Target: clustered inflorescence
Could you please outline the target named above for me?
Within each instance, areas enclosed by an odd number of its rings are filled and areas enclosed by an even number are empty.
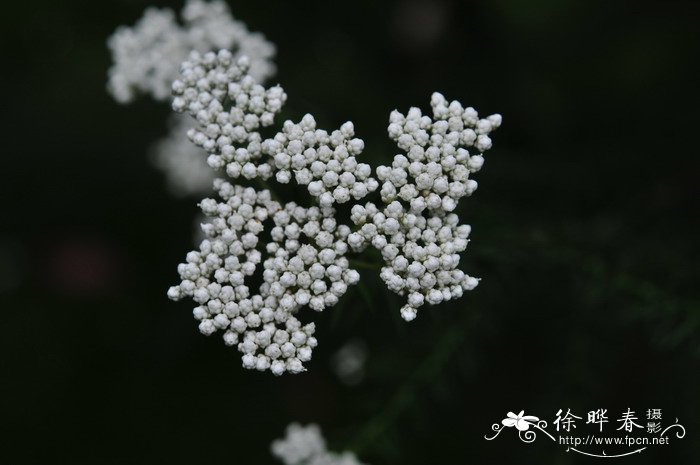
[[[407,299],[400,312],[405,321],[414,320],[420,307],[455,299],[478,286],[478,280],[458,269],[460,254],[466,249],[471,229],[455,213],[459,200],[474,193],[478,183],[471,177],[484,165],[483,153],[491,148],[490,133],[502,124],[498,113],[481,119],[475,110],[434,92],[431,99],[432,117],[413,107],[405,114],[392,111],[387,132],[401,151],[388,166],[378,166],[375,178],[369,165],[358,160],[365,143],[356,136],[351,121],[330,132],[320,129],[309,113],[297,123],[287,120],[273,137],[263,137],[261,129],[273,126],[288,97],[281,86],[264,87],[260,82],[272,74],[274,46],[233,19],[222,1],[189,0],[182,12],[182,25],[178,24],[172,11],[149,9],[135,28],[120,28],[109,41],[115,58],[108,87],[118,101],[129,101],[138,93],[147,93],[160,100],[173,93],[172,108],[182,115],[174,122],[172,140],[161,143],[156,162],[172,173],[171,180],[191,192],[214,179],[213,171],[241,183],[275,181],[281,184],[295,183],[307,190],[315,204],[311,208],[275,199],[269,190],[258,190],[217,179],[212,182],[219,199],[205,198],[199,205],[208,220],[201,225],[205,238],[177,269],[182,282],[168,291],[170,299],[192,298],[197,304],[193,312],[202,333],[209,335],[221,330],[225,343],[239,348],[244,367],[278,374],[303,372],[317,342],[313,323],[303,325],[297,317],[302,306],[321,311],[336,304],[360,275],[349,266],[348,251],[359,253],[371,246],[378,250],[384,263],[379,274],[388,288]],[[351,225],[338,224],[336,207],[350,203]],[[378,189],[381,202],[360,202]]]
[[[180,65],[194,49],[201,52],[223,49],[231,50],[236,56],[247,56],[251,61],[251,75],[262,81],[274,74],[275,66],[272,60],[275,54],[275,48],[262,34],[250,32],[244,23],[234,19],[226,3],[221,1],[188,0],[181,13],[182,25],[178,23],[175,12],[170,9],[148,8],[134,27],[119,27],[109,40],[108,46],[112,52],[114,64],[109,71],[108,89],[116,100],[123,103],[131,102],[139,93],[148,94],[160,102],[170,98],[172,82],[178,75]]]
[[[212,184],[217,174],[206,164],[206,155],[201,149],[190,142],[187,136],[187,132],[191,125],[189,118],[179,114],[171,114],[169,120],[169,131],[167,135],[156,142],[151,148],[150,153],[152,161],[166,176],[166,180],[169,191],[176,196],[200,195],[211,192]]]
[[[292,422],[287,428],[285,437],[274,441],[271,446],[272,454],[286,465],[363,465],[351,452],[336,453],[328,450],[320,429],[317,425],[313,424],[305,426]]]
[[[380,274],[389,289],[408,298],[400,313],[407,322],[416,317],[418,307],[457,298],[479,282],[458,269],[459,253],[465,251],[471,226],[460,224],[454,211],[460,198],[471,194],[478,185],[469,176],[480,169],[484,160],[481,153],[491,147],[490,132],[501,124],[500,114],[480,119],[476,111],[435,93],[432,98],[433,119],[412,108],[406,116],[394,110],[390,116],[389,135],[406,154],[395,155],[392,165],[377,168],[383,206],[354,204],[350,213],[356,229],[336,223],[334,205],[361,199],[379,187],[368,165],[356,161],[364,146],[349,122],[331,133],[318,129],[312,115],[305,115],[298,124],[287,120],[275,137],[263,139],[259,128],[271,126],[288,97],[280,86],[264,88],[248,73],[249,60],[224,50],[201,54],[195,51],[181,67],[181,75],[173,84],[173,109],[190,114],[197,124],[187,132],[191,142],[207,151],[209,165],[235,179],[275,178],[280,183],[298,182],[318,201],[318,207],[304,208],[293,203],[283,205],[271,199],[269,191],[256,192],[218,180],[215,185],[222,202],[206,198],[201,204],[202,212],[213,220],[202,227],[208,239],[180,265],[181,284],[170,289],[170,298],[191,297],[200,305],[193,311],[205,335],[222,329],[227,345],[239,345],[245,367],[271,371],[276,374],[301,372],[316,343],[312,325],[303,326],[294,316],[303,305],[318,311],[334,305],[359,276],[345,256],[348,250],[361,251],[370,244],[379,250],[385,262]],[[245,281],[262,261],[257,245],[266,219],[272,219],[271,241],[265,245],[264,283],[253,296]]]
[[[202,227],[207,237],[196,251],[190,252],[178,269],[182,283],[169,289],[168,296],[174,300],[189,295],[198,305],[193,312],[202,333],[207,335],[223,330],[226,345],[236,345],[243,354],[243,367],[270,371],[277,375],[287,372],[296,373],[303,371],[303,362],[310,360],[312,350],[317,344],[313,323],[303,326],[294,315],[300,307],[307,305],[317,311],[336,304],[349,286],[359,281],[359,274],[351,268],[345,254],[348,248],[345,240],[350,232],[347,226],[337,225],[332,208],[304,208],[291,202],[283,206],[272,198],[268,190],[257,192],[253,189],[236,186],[219,179],[214,184],[222,201],[207,198],[200,203],[204,214],[212,219]],[[269,258],[263,261],[263,283],[255,294],[245,283],[262,261],[262,254],[257,248],[265,220],[272,220],[271,241],[264,246]]]
[[[407,304],[401,308],[401,316],[408,322],[416,317],[418,308],[426,302],[433,305],[462,296],[463,292],[475,288],[479,281],[458,269],[459,253],[465,251],[471,227],[465,224],[460,225],[458,216],[453,213],[460,198],[473,194],[478,184],[468,177],[482,167],[484,160],[482,153],[492,147],[489,133],[501,125],[501,116],[497,114],[481,119],[472,107],[465,108],[457,101],[447,102],[441,94],[435,92],[430,99],[434,117],[423,116],[419,108],[411,108],[406,116],[395,110],[390,116],[389,135],[405,153],[396,155],[391,166],[377,167],[377,176],[383,183],[381,190],[382,208],[370,203],[352,206],[352,220],[360,229],[348,237],[349,245],[355,250],[360,250],[369,242],[380,251],[385,262],[380,275],[387,287],[398,294],[407,296]]]
[[[115,60],[109,71],[108,90],[118,102],[127,103],[144,94],[162,102],[173,96],[169,135],[153,147],[153,162],[165,172],[170,189],[177,194],[210,193],[212,185],[217,198],[206,198],[198,204],[206,219],[201,224],[202,239],[197,249],[188,253],[177,269],[181,282],[167,290],[169,299],[191,298],[196,304],[192,312],[203,335],[222,334],[225,344],[239,349],[243,367],[278,374],[303,372],[317,344],[314,323],[301,323],[299,312],[304,306],[319,312],[335,305],[360,278],[348,257],[349,252],[360,253],[370,246],[377,249],[384,262],[379,275],[389,289],[407,299],[399,314],[408,322],[416,318],[418,308],[458,298],[478,285],[479,280],[458,269],[460,253],[466,250],[471,230],[455,213],[459,200],[474,193],[478,183],[471,177],[484,165],[483,153],[491,148],[490,133],[502,124],[498,113],[481,119],[475,110],[434,92],[431,99],[432,118],[411,107],[406,115],[394,110],[390,115],[388,134],[401,151],[388,166],[378,166],[374,177],[371,166],[358,160],[365,146],[350,121],[330,132],[319,128],[313,116],[306,113],[298,122],[284,121],[273,137],[263,137],[262,130],[273,126],[288,97],[280,85],[265,87],[262,83],[274,74],[275,45],[234,19],[223,0],[187,0],[179,19],[172,10],[149,8],[134,27],[120,27],[107,42]],[[271,453],[286,465],[363,465],[352,452],[330,452],[318,425],[289,424],[285,437],[272,442]],[[356,341],[346,344],[335,356],[335,372],[346,385],[360,381],[367,353],[363,343]],[[313,206],[281,201],[266,186],[271,179],[280,184],[296,183],[309,193]],[[337,208],[349,203],[350,225],[338,222]],[[378,190],[381,201],[361,201]],[[247,187],[243,184],[259,184],[266,188]]]
[[[308,191],[324,207],[360,199],[377,189],[379,183],[371,176],[371,166],[356,160],[364,148],[364,141],[354,137],[354,126],[350,121],[331,133],[317,128],[314,118],[307,113],[298,124],[288,121],[283,124],[283,130],[271,138],[263,140],[258,129],[273,124],[275,115],[280,111],[287,97],[279,85],[266,89],[248,74],[249,61],[244,57],[237,60],[225,49],[216,54],[212,52],[202,55],[194,52],[181,68],[181,78],[173,83],[173,108],[177,111],[186,111],[195,118],[199,126],[190,130],[188,134],[193,143],[209,152],[208,163],[213,169],[224,169],[230,178],[267,179],[274,174],[277,181],[284,184],[294,179],[298,184],[306,186]],[[230,101],[229,108],[223,105]]]
[[[229,51],[203,53],[193,52],[181,68],[181,77],[173,83],[173,109],[188,113],[197,124],[187,132],[193,143],[207,151],[209,166],[225,171],[230,178],[267,179],[274,175],[278,182],[290,182],[294,171],[294,179],[318,198],[318,206],[306,208],[291,202],[282,204],[273,199],[268,190],[258,191],[217,180],[215,186],[221,200],[205,199],[200,204],[203,213],[211,219],[201,227],[207,237],[178,269],[182,282],[168,291],[172,300],[191,296],[199,305],[193,311],[205,335],[222,329],[227,345],[236,345],[243,356],[243,367],[271,371],[275,374],[300,372],[316,344],[313,323],[303,326],[295,316],[302,305],[321,311],[336,304],[351,285],[358,283],[359,273],[351,268],[346,255],[351,227],[337,223],[334,204],[362,197],[379,186],[371,176],[370,166],[356,161],[364,145],[361,140],[353,138],[353,127],[349,122],[330,134],[317,128],[312,116],[306,115],[298,125],[287,120],[275,137],[263,139],[259,128],[272,125],[287,97],[281,87],[263,88],[248,73],[249,61],[244,56],[236,59]],[[252,293],[246,282],[263,263],[262,286]],[[270,241],[258,247],[266,220],[271,220],[269,231]],[[260,247],[270,257],[263,261]]]
[[[245,24],[234,19],[226,3],[222,1],[187,0],[178,20],[174,11],[170,9],[148,8],[141,19],[132,27],[119,27],[107,42],[113,57],[113,64],[109,71],[108,90],[119,103],[129,103],[141,95],[147,95],[158,101],[165,101],[171,98],[171,83],[178,77],[180,65],[193,50],[203,52],[222,49],[230,50],[235,57],[247,56],[249,63],[249,74],[262,83],[275,73],[274,55],[276,47],[260,33],[249,31]],[[184,128],[190,125],[188,118],[176,114],[171,117],[169,134],[152,148],[153,162],[164,174],[171,192],[177,195],[205,194],[210,192],[214,176],[200,148],[186,142]]]

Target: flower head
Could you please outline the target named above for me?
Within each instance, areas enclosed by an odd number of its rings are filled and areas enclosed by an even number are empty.
[[[279,85],[265,89],[248,73],[250,61],[243,57],[236,60],[226,49],[215,53],[200,54],[195,52],[182,65],[180,78],[173,83],[173,107],[176,111],[189,113],[196,121],[196,126],[188,134],[193,143],[207,151],[209,165],[214,168],[224,170],[230,178],[269,179],[274,175],[277,182],[284,184],[294,181],[305,187],[322,208],[361,199],[378,188],[378,183],[371,175],[371,167],[357,159],[364,147],[364,142],[355,136],[353,123],[347,121],[337,130],[330,132],[318,128],[312,115],[306,114],[298,124],[288,120],[283,123],[282,130],[273,137],[263,140],[260,129],[271,125],[288,97]]]
[[[151,159],[154,165],[162,171],[170,191],[175,195],[180,196],[210,193],[212,189],[212,183],[217,174],[206,164],[206,153],[200,148],[189,142],[187,135],[187,131],[190,126],[189,117],[177,114],[172,114],[170,120],[170,127],[168,135],[157,141],[151,149]]]
[[[416,317],[418,308],[426,302],[432,305],[460,297],[466,291],[474,289],[479,281],[459,270],[460,253],[466,249],[471,227],[460,223],[454,211],[460,198],[473,194],[478,184],[469,175],[480,170],[484,162],[483,153],[491,147],[489,133],[501,125],[501,116],[497,114],[481,119],[472,107],[465,108],[457,101],[448,102],[437,92],[430,98],[434,117],[424,116],[418,108],[411,108],[405,116],[396,110],[390,114],[389,135],[405,153],[396,155],[391,166],[379,166],[376,171],[381,187],[382,208],[372,203],[353,206],[351,218],[360,229],[348,238],[349,245],[355,250],[360,250],[370,243],[381,252],[386,265],[380,275],[390,290],[407,297],[407,303],[401,310],[402,317],[409,322]]]
[[[338,226],[332,208],[302,207],[292,202],[283,205],[272,198],[269,190],[258,191],[217,180],[215,186],[222,201],[207,198],[200,203],[202,211],[211,219],[201,227],[207,237],[196,250],[187,254],[186,261],[177,267],[182,283],[169,289],[168,296],[175,300],[190,296],[198,305],[192,312],[203,334],[210,335],[221,329],[226,345],[235,345],[243,355],[242,362],[245,368],[270,371],[277,376],[285,372],[296,373],[304,371],[303,363],[311,359],[313,349],[317,344],[314,323],[303,325],[295,316],[301,307],[308,306],[318,312],[336,304],[350,286],[359,282],[359,273],[349,267],[349,261],[344,256],[348,249],[346,241],[350,229],[346,226]],[[263,265],[262,282],[257,289],[251,287],[255,270]],[[267,227],[270,238],[269,242],[260,241],[260,237]],[[263,253],[269,257],[263,261]]]
[[[113,65],[109,71],[108,89],[115,99],[122,103],[131,102],[138,94],[148,94],[157,100],[168,100],[172,82],[177,76],[180,65],[192,50],[203,52],[225,48],[232,51],[235,57],[246,55],[250,61],[250,72],[257,80],[263,80],[275,73],[275,67],[272,61],[276,48],[260,34],[250,32],[244,23],[234,20],[225,1],[188,0],[181,14],[182,24],[178,23],[175,13],[169,9],[148,8],[141,19],[132,27],[119,27],[107,42],[113,56]]]
[[[327,450],[326,444],[318,425],[312,424],[303,427],[295,422],[287,426],[285,438],[276,440],[271,445],[272,454],[286,465],[362,465],[352,452],[337,453]]]

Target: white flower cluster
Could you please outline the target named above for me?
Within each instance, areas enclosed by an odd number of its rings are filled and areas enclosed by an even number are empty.
[[[169,123],[170,128],[167,136],[159,140],[151,149],[151,159],[154,165],[163,172],[169,189],[173,195],[184,196],[211,192],[213,181],[216,175],[206,163],[206,153],[201,149],[190,143],[187,136],[187,130],[191,126],[190,119],[186,115],[172,114]]]
[[[477,183],[468,176],[479,170],[484,163],[483,152],[491,148],[490,132],[501,125],[501,116],[497,114],[481,119],[472,107],[465,108],[457,101],[447,102],[441,94],[435,92],[430,99],[434,117],[423,116],[419,108],[411,108],[406,116],[395,110],[390,116],[389,135],[405,153],[396,155],[391,166],[379,166],[377,175],[382,184],[381,197],[384,204],[381,208],[371,203],[353,206],[351,219],[361,228],[348,237],[348,243],[353,250],[360,250],[370,243],[381,252],[386,265],[380,275],[390,290],[407,297],[407,303],[401,310],[402,317],[408,322],[417,317],[417,309],[426,302],[432,305],[462,296],[463,292],[475,288],[479,281],[457,269],[460,253],[466,249],[471,228],[467,225],[459,225],[459,218],[453,213],[460,198],[470,195],[476,190]]]
[[[344,204],[352,199],[358,200],[377,189],[378,183],[371,175],[371,167],[367,164],[358,162],[356,158],[364,148],[364,142],[358,138],[354,138],[354,126],[352,122],[345,122],[340,129],[330,133],[316,128],[316,123],[312,115],[306,114],[298,124],[286,121],[281,132],[272,139],[265,140],[262,146],[263,152],[272,157],[272,163],[277,171],[276,176],[277,181],[284,184],[289,183],[293,173],[297,184],[307,186],[308,192],[317,199],[321,207],[329,207],[335,203]]]
[[[360,199],[377,189],[379,183],[371,176],[371,166],[358,162],[356,158],[364,149],[364,141],[354,137],[354,125],[350,122],[344,123],[339,130],[328,132],[318,128],[312,115],[306,114],[298,124],[288,121],[283,124],[283,131],[263,141],[259,129],[273,124],[275,115],[279,113],[287,97],[282,88],[277,86],[266,89],[248,74],[248,60],[244,57],[237,60],[225,49],[216,53],[201,54],[193,52],[181,68],[181,77],[173,83],[173,110],[180,112],[186,111],[197,120],[198,127],[190,130],[188,134],[193,143],[209,152],[208,164],[215,169],[224,169],[231,178],[268,179],[274,174],[278,182],[285,184],[294,178],[299,185],[307,186],[308,192],[318,200],[320,206],[325,207]]]
[[[302,305],[319,311],[336,304],[349,286],[359,281],[359,273],[349,268],[347,238],[352,232],[349,226],[337,224],[333,204],[361,198],[378,187],[378,182],[370,177],[371,167],[356,160],[365,144],[355,137],[352,122],[331,133],[318,129],[312,115],[306,115],[298,125],[288,120],[274,137],[263,140],[259,129],[273,124],[287,97],[280,86],[264,89],[248,72],[249,60],[245,57],[235,58],[229,51],[202,53],[194,51],[182,65],[180,77],[173,82],[173,109],[188,113],[197,123],[187,134],[193,144],[209,153],[207,164],[216,169],[224,169],[229,177],[266,180],[274,174],[278,182],[288,183],[292,176],[316,198],[319,206],[304,208],[291,202],[283,206],[271,199],[268,191],[257,193],[217,180],[216,187],[224,203],[206,198],[201,204],[203,212],[214,219],[201,226],[208,237],[198,251],[188,255],[187,263],[180,265],[181,284],[170,289],[169,296],[175,300],[188,295],[201,305],[195,309],[195,317],[201,320],[200,329],[206,335],[225,328],[224,338],[228,345],[238,344],[245,367],[271,371],[276,374],[301,372],[316,342],[312,325],[301,331],[294,315]],[[271,219],[270,241],[260,248],[271,258],[264,260],[263,282],[254,297],[242,280],[253,273],[262,258],[257,246],[263,220]],[[229,301],[246,314],[231,316],[224,311]],[[227,290],[224,305],[219,294],[221,286]],[[270,325],[271,330],[255,331],[264,324]],[[239,258],[244,254],[249,258],[243,264]],[[308,340],[300,337],[305,330]]]
[[[169,296],[175,300],[188,295],[200,304],[194,311],[202,332],[208,335],[222,328],[227,345],[238,345],[245,366],[280,374],[301,372],[316,343],[312,324],[303,327],[293,315],[306,304],[316,311],[335,305],[350,285],[360,279],[345,257],[347,250],[361,251],[370,244],[380,251],[386,264],[379,273],[389,289],[408,298],[400,313],[407,322],[417,317],[417,309],[425,303],[434,305],[460,296],[479,282],[458,269],[460,254],[467,248],[470,225],[461,225],[454,211],[460,199],[473,193],[478,184],[469,176],[483,166],[483,152],[492,147],[489,133],[501,124],[500,114],[481,119],[473,108],[445,100],[438,92],[432,95],[433,118],[423,115],[418,108],[411,108],[406,116],[394,110],[390,115],[389,135],[405,153],[396,155],[391,166],[380,166],[376,171],[381,187],[382,207],[372,203],[353,205],[350,216],[357,230],[336,223],[334,205],[359,200],[379,187],[369,165],[356,161],[365,144],[354,136],[354,127],[350,121],[331,133],[318,128],[312,115],[305,115],[298,124],[287,120],[275,136],[264,140],[259,130],[272,124],[288,98],[280,85],[265,89],[249,74],[250,60],[223,50],[201,54],[194,50],[182,65],[180,77],[172,83],[174,111],[188,113],[197,123],[187,133],[192,143],[208,152],[207,164],[234,179],[275,179],[284,185],[293,179],[315,198],[319,207],[304,208],[293,203],[282,205],[272,200],[268,191],[257,192],[220,181],[216,185],[223,203],[207,198],[201,204],[203,212],[214,220],[201,226],[209,238],[179,266],[182,283],[170,289]],[[271,258],[264,260],[263,284],[253,297],[245,280],[263,260],[257,244],[265,220],[272,219],[271,239],[263,249]]]
[[[251,62],[250,73],[258,80],[263,80],[275,73],[275,67],[272,61],[276,49],[262,34],[249,32],[244,23],[234,19],[226,3],[221,1],[188,0],[181,13],[182,25],[178,23],[175,13],[169,9],[148,8],[134,27],[119,27],[107,42],[113,56],[113,65],[109,71],[108,89],[116,100],[123,103],[130,102],[139,94],[149,94],[157,100],[166,101],[170,96],[171,84],[178,74],[180,63],[194,50],[203,52],[225,48],[234,51],[235,56],[248,56]]]
[[[332,356],[332,369],[343,384],[350,385],[355,385],[362,381],[365,373],[365,366],[368,355],[368,350],[366,345],[363,341],[355,339],[347,342]]]
[[[159,102],[171,98],[171,85],[178,75],[180,66],[192,50],[204,52],[224,48],[232,50],[235,57],[247,56],[249,61],[249,73],[261,82],[273,75],[275,71],[274,63],[275,47],[260,34],[248,31],[246,25],[234,19],[226,3],[222,1],[188,0],[181,13],[182,25],[178,23],[175,13],[169,9],[149,8],[133,27],[119,27],[107,42],[113,56],[113,64],[109,71],[108,90],[119,103],[128,103],[141,94],[148,94]],[[186,118],[176,117],[168,135],[156,143],[151,149],[154,165],[164,172],[170,191],[176,195],[204,194],[210,192],[214,175],[207,166],[205,152],[186,142]]]
[[[178,269],[182,282],[168,290],[168,296],[175,301],[187,295],[199,304],[192,313],[200,321],[199,330],[207,336],[222,329],[226,345],[237,345],[245,368],[269,371],[276,375],[304,372],[303,363],[311,359],[312,350],[317,344],[313,323],[303,326],[294,315],[305,304],[317,311],[336,304],[349,286],[358,282],[360,273],[350,268],[345,254],[348,249],[346,239],[351,232],[347,226],[338,226],[332,208],[303,208],[291,202],[283,206],[271,198],[270,192],[236,186],[219,179],[214,183],[222,202],[207,198],[200,203],[203,213],[212,219],[201,226],[207,237],[200,245],[199,250],[190,252]],[[269,258],[263,261],[262,284],[254,295],[247,284],[263,259],[258,245],[265,220],[271,220],[274,225],[270,230],[271,241],[264,246]]]
[[[294,422],[286,428],[286,438],[275,440],[271,446],[272,454],[286,465],[362,465],[352,452],[336,453],[328,450],[320,429],[317,425],[313,424],[304,427]]]
[[[242,176],[247,179],[258,178],[267,179],[273,175],[273,167],[262,152],[262,137],[258,129],[273,124],[275,115],[279,113],[287,97],[282,88],[277,85],[266,90],[248,73],[250,62],[247,57],[235,58],[228,50],[221,50],[217,53],[211,52],[203,54],[192,52],[187,61],[182,63],[180,77],[172,83],[174,97],[172,106],[175,111],[188,113],[197,121],[197,127],[190,129],[188,135],[192,142],[209,153],[208,164],[215,169],[225,168],[228,175],[234,179]]]

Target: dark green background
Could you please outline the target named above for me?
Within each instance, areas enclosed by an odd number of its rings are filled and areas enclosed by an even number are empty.
[[[687,437],[618,462],[691,464],[699,461],[700,302],[698,292],[698,77],[698,2],[507,0],[471,2],[234,2],[232,12],[278,45],[278,80],[290,95],[283,117],[296,119],[311,111],[322,127],[332,129],[350,118],[367,145],[363,157],[376,167],[399,152],[385,135],[389,111],[418,105],[427,110],[431,91],[438,90],[486,114],[502,112],[505,124],[496,133],[475,196],[462,201],[458,210],[474,231],[460,268],[484,279],[475,291],[454,302],[423,310],[411,325],[399,320],[400,299],[384,290],[376,270],[362,269],[362,286],[350,289],[338,306],[317,316],[304,309],[301,317],[317,321],[319,346],[306,374],[281,378],[242,370],[238,352],[198,333],[188,303],[171,303],[164,294],[177,281],[176,266],[190,247],[197,199],[169,197],[163,178],[147,161],[147,146],[164,133],[168,108],[145,99],[125,108],[114,103],[104,90],[110,58],[104,41],[118,25],[135,23],[146,3],[134,1],[18,2],[2,6],[2,219],[0,223],[0,308],[1,312],[0,463],[139,464],[275,464],[268,447],[290,421],[320,423],[333,449],[353,448],[370,464],[587,463],[598,460],[575,455],[541,437],[532,445],[522,444],[510,430],[491,443],[482,438],[508,411],[525,410],[551,422],[560,407],[578,413],[608,407],[612,423],[624,409],[664,408],[664,424],[678,420],[687,427]],[[329,368],[331,356],[345,341],[359,336],[370,350],[366,379],[354,389],[342,386]]]

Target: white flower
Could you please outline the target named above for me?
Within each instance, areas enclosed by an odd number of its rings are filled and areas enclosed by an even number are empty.
[[[276,440],[271,445],[272,454],[286,465],[362,465],[351,452],[335,453],[328,450],[320,429],[318,425],[312,424],[303,427],[295,422],[287,426],[285,438]]]
[[[386,264],[379,274],[390,290],[407,297],[407,303],[401,310],[401,315],[407,322],[417,317],[417,309],[426,302],[433,305],[462,296],[463,292],[476,288],[478,280],[465,274],[457,268],[460,258],[459,254],[466,249],[471,228],[467,225],[460,225],[458,216],[453,213],[460,198],[473,194],[478,184],[468,176],[478,171],[484,163],[483,152],[491,147],[491,140],[488,135],[501,124],[501,116],[496,114],[480,120],[474,108],[465,108],[457,101],[447,102],[441,94],[435,92],[430,99],[434,117],[424,116],[418,108],[411,108],[406,115],[396,111],[391,112],[388,134],[406,154],[396,155],[391,166],[379,166],[376,171],[378,179],[382,182],[381,195],[384,205],[381,209],[372,203],[352,206],[351,220],[360,228],[348,237],[349,247],[358,251],[370,243],[380,251]]]
[[[248,73],[262,82],[275,73],[274,63],[275,47],[260,34],[249,32],[244,23],[234,20],[226,3],[221,1],[188,0],[182,11],[180,25],[173,10],[148,8],[141,19],[132,27],[119,27],[107,42],[113,56],[113,64],[109,71],[108,90],[119,103],[131,102],[140,94],[147,94],[159,101],[167,100],[171,95],[172,83],[178,75],[180,66],[192,50],[204,52],[225,48],[231,50],[235,58],[246,56],[249,64]],[[209,192],[214,176],[206,165],[207,157],[206,152],[182,141],[186,139],[185,118],[174,118],[169,135],[158,142],[152,150],[154,164],[164,172],[170,190],[177,195],[185,195]]]
[[[370,166],[357,160],[364,147],[364,141],[354,137],[354,125],[348,121],[332,133],[317,128],[314,118],[307,113],[298,124],[285,120],[280,131],[273,137],[262,140],[259,128],[273,125],[275,115],[279,113],[287,98],[282,88],[278,86],[265,89],[248,73],[249,62],[244,56],[237,60],[226,50],[203,54],[193,52],[181,67],[181,75],[173,84],[173,109],[180,112],[188,112],[198,123],[188,134],[193,143],[207,150],[209,165],[216,169],[224,169],[230,178],[257,178],[268,179],[274,175],[277,182],[285,184],[294,180],[297,184],[306,186],[309,193],[316,198],[321,208],[360,199],[378,188],[379,184],[371,175]]]
[[[361,340],[353,340],[344,344],[334,355],[332,359],[333,369],[340,380],[345,384],[350,385],[354,385],[360,382],[364,375],[364,367],[367,357],[367,347]]]
[[[317,128],[313,117],[307,113],[297,125],[286,120],[282,132],[262,143],[263,151],[273,159],[278,183],[288,183],[293,175],[298,184],[307,186],[308,193],[317,198],[321,207],[328,207],[335,203],[344,204],[352,199],[358,200],[377,189],[378,182],[370,176],[371,172],[369,165],[357,161],[357,157],[364,148],[364,141],[354,137],[354,125],[350,122],[344,123],[339,130],[328,133]]]
[[[119,27],[107,42],[113,56],[113,65],[109,71],[108,89],[116,100],[123,103],[131,101],[139,94],[148,94],[157,100],[166,100],[170,97],[171,83],[177,76],[180,65],[193,49],[202,52],[224,48],[232,51],[235,57],[248,56],[250,60],[250,73],[258,80],[264,80],[276,72],[272,61],[276,48],[259,33],[251,33],[243,23],[233,18],[225,1],[188,0],[181,13],[182,25],[178,23],[174,12],[169,9],[148,8],[141,19],[132,27]]]
[[[191,143],[187,136],[187,128],[191,125],[188,117],[175,114],[170,117],[170,129],[168,135],[156,143],[151,149],[152,161],[164,174],[169,188],[172,193],[179,196],[184,195],[201,194],[211,192],[213,181],[216,173],[207,165],[205,152]]]
[[[266,179],[272,176],[274,165],[262,152],[262,137],[258,130],[273,123],[275,114],[279,112],[287,97],[281,87],[277,86],[266,89],[260,85],[248,73],[250,62],[246,56],[236,59],[228,50],[221,50],[217,53],[209,52],[203,55],[193,51],[186,62],[182,63],[180,77],[173,82],[173,109],[179,112],[187,112],[196,120],[197,126],[188,131],[188,136],[193,143],[209,153],[208,164],[215,169],[224,169],[231,178],[243,177],[249,179],[258,177]]]
[[[189,113],[197,125],[187,132],[191,142],[207,151],[210,167],[225,170],[230,178],[269,179],[274,175],[277,182],[304,184],[320,206],[305,208],[291,202],[283,205],[272,199],[270,192],[244,188],[219,180],[214,183],[222,201],[204,199],[200,205],[203,213],[212,219],[201,227],[208,238],[177,267],[182,282],[168,291],[168,296],[176,300],[188,295],[199,305],[192,312],[206,336],[222,329],[227,345],[238,345],[244,367],[277,374],[302,372],[316,345],[313,323],[303,326],[294,316],[303,305],[317,311],[335,305],[359,276],[345,256],[348,250],[362,251],[369,243],[380,251],[385,263],[380,276],[389,289],[408,298],[400,316],[410,322],[424,303],[434,305],[457,298],[476,287],[479,281],[458,269],[460,254],[466,249],[471,228],[461,224],[454,211],[460,198],[472,194],[478,185],[468,176],[480,169],[484,161],[482,152],[492,146],[488,134],[502,123],[499,114],[481,120],[473,108],[464,109],[458,101],[448,103],[438,92],[432,95],[433,119],[412,107],[406,116],[394,110],[390,116],[389,135],[405,153],[396,155],[391,166],[379,166],[376,171],[384,204],[380,208],[372,202],[351,207],[351,218],[357,230],[337,223],[333,204],[358,200],[379,187],[368,165],[356,161],[365,144],[354,136],[354,128],[350,121],[331,133],[318,129],[312,115],[305,115],[298,124],[287,120],[276,136],[263,140],[259,128],[272,125],[287,98],[281,87],[264,88],[248,73],[250,62],[246,56],[237,59],[227,50],[202,54],[194,50],[182,65],[180,77],[173,82],[173,110]],[[262,285],[252,293],[247,280],[262,262]],[[271,221],[270,241],[260,245],[259,236]]]
[[[218,178],[214,184],[222,201],[204,199],[199,205],[210,221],[201,225],[206,238],[198,249],[187,254],[186,261],[177,267],[182,283],[169,289],[168,297],[176,301],[188,295],[198,304],[192,312],[203,334],[209,335],[219,330],[223,331],[226,345],[235,345],[243,355],[242,362],[245,368],[271,371],[275,375],[305,371],[303,364],[311,359],[312,351],[317,344],[314,323],[304,325],[294,316],[300,308],[307,305],[314,310],[321,311],[336,304],[350,285],[358,283],[359,274],[350,268],[346,257],[349,228],[337,225],[333,208],[304,208],[291,202],[283,205],[272,199],[269,191],[235,186]],[[262,283],[257,290],[251,290],[248,283],[261,262],[263,268]],[[269,221],[273,225],[269,230],[271,241],[262,245],[259,239]]]

